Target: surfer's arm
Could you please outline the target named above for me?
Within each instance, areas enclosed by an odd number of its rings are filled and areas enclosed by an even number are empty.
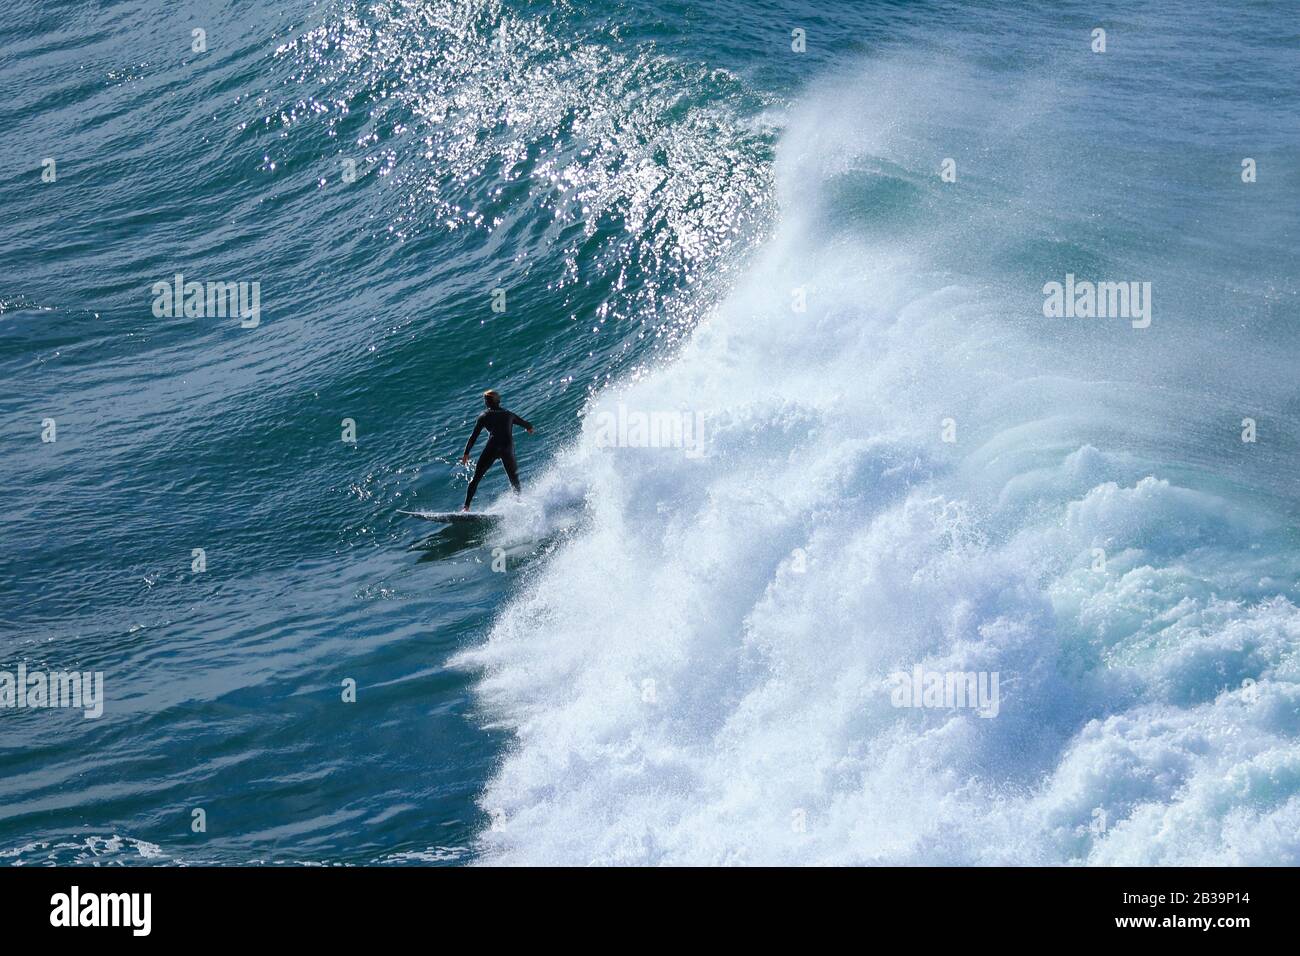
[[[473,447],[477,440],[484,426],[481,417],[477,421],[474,429],[465,447],[462,457],[462,461],[467,461],[469,457]]]
[[[524,419],[516,414],[512,413],[513,424],[518,425],[526,429],[527,432],[531,434],[534,430],[532,425]]]

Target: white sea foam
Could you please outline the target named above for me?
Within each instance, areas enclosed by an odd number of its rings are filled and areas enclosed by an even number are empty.
[[[534,503],[586,495],[587,525],[550,558],[462,665],[480,670],[484,712],[518,738],[481,799],[496,823],[480,837],[487,862],[551,864],[1000,863],[1300,863],[1300,612],[1284,595],[1298,569],[1263,507],[1214,490],[1214,467],[1161,466],[1154,435],[1176,432],[1181,398],[1118,386],[1095,351],[1064,350],[1016,322],[996,283],[979,285],[944,271],[945,243],[970,225],[919,225],[905,242],[854,235],[828,196],[849,178],[897,161],[909,177],[907,108],[858,100],[794,110],[776,162],[782,224],[743,280],[673,363],[600,395],[589,409],[683,409],[708,421],[708,455],[692,459],[679,449],[604,447],[590,427],[534,487]],[[920,665],[927,671],[1000,673],[1000,713],[890,706],[890,674]],[[790,291],[807,289],[807,312],[792,312]],[[955,419],[957,442],[941,441],[943,419]]]

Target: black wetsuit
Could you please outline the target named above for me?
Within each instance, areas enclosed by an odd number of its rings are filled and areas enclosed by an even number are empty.
[[[531,431],[533,427],[526,420],[500,407],[486,409],[478,418],[474,430],[465,447],[464,456],[468,457],[481,432],[485,429],[489,432],[489,438],[483,452],[478,459],[475,471],[467,491],[464,507],[468,508],[480,481],[489,467],[499,458],[502,462],[510,482],[517,493],[520,489],[514,452],[512,430],[515,424]]]

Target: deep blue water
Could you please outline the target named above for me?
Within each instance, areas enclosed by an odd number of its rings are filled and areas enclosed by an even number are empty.
[[[225,863],[1300,863],[1300,603],[1297,248],[1300,243],[1300,24],[1290,3],[1056,4],[1043,11],[985,2],[671,3],[349,2],[19,3],[0,26],[0,488],[0,670],[104,672],[105,712],[0,707],[0,861]],[[512,503],[498,468],[478,500],[508,516],[495,530],[437,530],[396,511],[457,506],[467,477],[456,461],[488,386],[539,429],[517,439],[526,494]],[[1000,717],[892,709],[885,681],[914,667],[1002,673]],[[1043,316],[1043,285],[1066,278],[1152,283],[1151,324]],[[709,452],[603,446],[593,424],[617,406],[699,415]],[[258,317],[156,315],[155,283],[186,280],[259,283]]]

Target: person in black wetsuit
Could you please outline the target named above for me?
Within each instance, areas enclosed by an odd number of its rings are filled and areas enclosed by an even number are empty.
[[[500,407],[500,394],[491,389],[484,392],[483,396],[487,409],[479,415],[474,430],[467,443],[461,459],[462,464],[468,464],[471,451],[482,430],[486,429],[489,433],[489,438],[483,451],[478,460],[473,477],[469,485],[462,511],[468,512],[472,499],[483,476],[490,466],[499,458],[502,462],[510,482],[517,494],[520,490],[514,453],[512,429],[516,424],[524,428],[528,434],[534,434],[533,426],[522,418]]]

